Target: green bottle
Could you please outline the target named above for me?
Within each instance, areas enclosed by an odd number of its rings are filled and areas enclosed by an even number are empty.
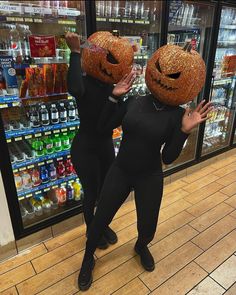
[[[56,134],[53,139],[53,143],[54,151],[57,152],[61,151],[62,149],[62,142],[60,136],[57,134]]]
[[[51,154],[55,151],[54,150],[53,144],[54,144],[53,140],[49,137],[46,137],[44,141],[45,153],[50,154]]]
[[[64,134],[61,136],[62,145],[62,149],[65,150],[69,149],[70,147],[70,142],[69,137],[66,133],[62,133]]]
[[[40,141],[35,141],[33,144],[35,152],[36,152],[36,156],[40,156],[44,155],[44,150],[43,145],[44,147],[43,141],[38,140]]]
[[[71,131],[70,133],[69,131],[68,137],[69,135],[70,145],[71,145],[76,133],[74,132],[76,131]]]

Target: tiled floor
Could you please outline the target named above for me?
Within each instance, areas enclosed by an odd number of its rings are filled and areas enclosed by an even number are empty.
[[[107,295],[111,294],[120,295],[132,294],[137,295],[153,294],[164,295],[188,295],[236,295],[236,155],[210,165],[188,176],[182,178],[166,186],[159,221],[158,231],[150,246],[156,262],[156,268],[153,273],[144,272],[133,250],[133,246],[137,235],[136,226],[136,213],[133,201],[124,204],[114,219],[112,227],[118,232],[119,242],[104,251],[100,250],[96,252],[97,260],[94,276],[94,284],[86,294]],[[5,262],[0,265],[0,294],[5,295],[15,294],[26,295],[38,294],[43,295],[58,295],[81,294],[77,288],[76,280],[81,263],[85,242],[85,229],[84,225],[45,242]]]

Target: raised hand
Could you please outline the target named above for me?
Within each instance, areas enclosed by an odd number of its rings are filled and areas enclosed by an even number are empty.
[[[210,102],[209,102],[204,105],[205,101],[206,100],[202,100],[198,105],[193,111],[189,108],[187,108],[184,115],[183,116],[182,121],[182,125],[181,130],[185,133],[191,133],[192,130],[201,123],[207,120],[209,118],[207,117],[208,113],[215,107],[212,107],[212,103]]]
[[[131,71],[130,74],[125,75],[116,85],[114,88],[112,93],[113,95],[118,97],[123,95],[130,91],[132,87],[132,85],[136,77],[136,75],[134,71]]]
[[[80,53],[80,39],[79,35],[75,33],[67,32],[65,36],[66,42],[71,51],[71,52],[75,52]]]

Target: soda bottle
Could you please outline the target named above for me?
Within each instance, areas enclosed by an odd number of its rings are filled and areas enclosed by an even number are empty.
[[[72,101],[70,101],[67,109],[68,111],[68,115],[69,121],[73,121],[76,120],[76,109],[74,105],[74,102]]]
[[[63,102],[62,101],[59,105],[59,119],[61,123],[67,122],[67,111]]]
[[[75,132],[73,131],[68,133],[70,144],[71,145],[75,136]]]
[[[65,206],[67,198],[67,194],[66,189],[64,186],[61,186],[57,192],[58,204],[58,205],[62,207],[63,206]]]
[[[70,148],[70,141],[68,135],[65,133],[63,133],[62,137],[61,135],[62,149],[65,150],[66,150]]]
[[[31,124],[32,122],[32,127],[39,127],[40,125],[40,118],[38,110],[36,106],[32,106],[31,105],[29,114],[30,120]]]
[[[21,173],[22,183],[23,187],[26,189],[28,189],[32,187],[32,182],[31,177],[27,170],[25,170]]]
[[[42,180],[41,182],[39,170],[36,168],[34,168],[31,173],[32,183],[33,181],[33,186],[37,186],[41,184]]]
[[[67,200],[67,204],[69,204],[73,203],[74,199],[74,189],[72,185],[70,184],[68,184],[66,188],[66,194]]]
[[[57,179],[57,171],[55,166],[54,163],[51,163],[49,166],[48,170],[50,179],[53,180]]]
[[[54,136],[53,141],[53,145],[55,152],[58,152],[62,150],[62,144],[61,139],[58,134]]]
[[[40,156],[44,155],[43,142],[39,140],[35,140],[34,142],[33,140],[32,147],[35,151],[36,156]]]
[[[65,177],[65,165],[64,165],[62,160],[60,160],[57,166],[57,174],[59,178],[61,178]]]
[[[51,122],[52,124],[56,124],[59,123],[59,114],[58,110],[56,106],[56,104],[52,104],[50,108],[50,112]]]
[[[65,162],[65,171],[67,176],[71,175],[71,173],[72,175],[74,170],[73,165],[70,158],[68,159],[66,159]]]
[[[49,125],[50,122],[49,117],[49,113],[46,107],[46,105],[42,104],[39,111],[41,124],[45,126],[48,125]]]
[[[16,186],[17,191],[21,191],[23,188],[23,182],[21,177],[19,173],[14,173],[15,186]]]
[[[77,201],[81,200],[81,185],[78,181],[74,181],[72,185],[74,189],[74,197],[75,201]]]
[[[49,182],[49,173],[46,167],[47,166],[41,166],[40,169],[40,177],[42,181],[42,183],[46,183]]]
[[[21,47],[19,31],[17,30],[15,25],[11,25],[11,29],[9,33],[10,43],[12,54],[10,54],[14,57],[12,58],[16,58],[19,54],[20,56],[22,55],[22,51]]]
[[[52,154],[54,151],[53,144],[53,140],[49,137],[48,137],[44,139],[44,144],[45,154]]]

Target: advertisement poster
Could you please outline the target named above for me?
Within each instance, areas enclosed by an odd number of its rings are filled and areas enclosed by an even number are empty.
[[[16,73],[14,66],[13,56],[0,56],[0,88],[2,89],[17,88],[17,84]]]
[[[56,48],[55,37],[53,36],[42,36],[30,35],[29,38],[29,43],[30,47],[31,57],[55,57],[56,55]]]

